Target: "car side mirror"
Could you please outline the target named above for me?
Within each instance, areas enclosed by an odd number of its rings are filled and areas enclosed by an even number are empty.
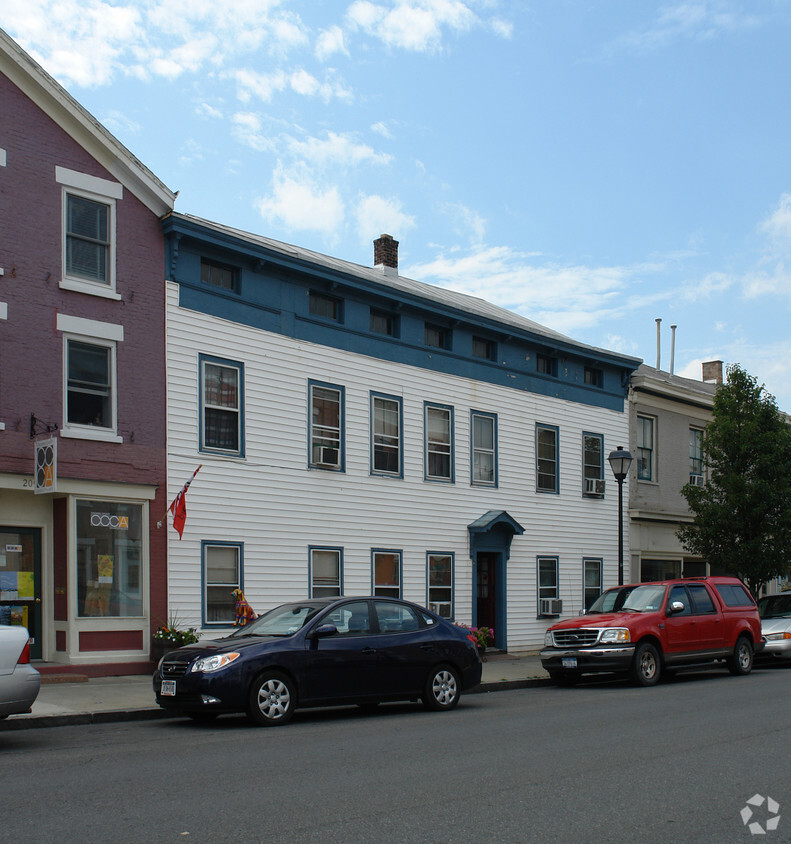
[[[685,608],[685,606],[682,602],[678,601],[673,601],[670,605],[668,609],[668,614],[675,614],[683,612]]]
[[[317,626],[311,633],[311,638],[322,638],[338,634],[336,625],[332,623],[325,623]]]

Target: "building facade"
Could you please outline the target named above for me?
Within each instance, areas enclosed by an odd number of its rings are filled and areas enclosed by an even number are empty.
[[[629,440],[626,389],[637,359],[585,346],[489,303],[399,276],[396,241],[385,234],[375,242],[374,267],[363,267],[179,213],[163,218],[167,247],[168,437],[170,498],[201,467],[187,494],[187,522],[182,538],[169,529],[168,603],[181,620],[208,636],[234,625],[233,589],[241,588],[256,612],[305,596],[387,594],[415,601],[461,623],[493,627],[498,648],[530,649],[542,644],[546,627],[560,616],[576,614],[617,577],[617,487],[606,478],[606,453]]]
[[[0,558],[0,621],[25,624],[31,633],[31,652],[42,668],[70,666],[98,673],[108,664],[124,664],[131,670],[148,664],[151,627],[166,614],[166,532],[155,526],[166,510],[164,286],[164,241],[158,219],[173,207],[174,195],[23,51],[0,30],[0,106],[4,118],[0,133]]]

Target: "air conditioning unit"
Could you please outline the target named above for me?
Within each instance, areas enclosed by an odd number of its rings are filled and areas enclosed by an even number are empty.
[[[562,599],[542,599],[540,601],[540,616],[559,616],[562,612]]]
[[[328,447],[319,447],[318,462],[321,465],[326,465],[335,466],[339,465],[339,449]]]
[[[604,495],[606,484],[605,480],[601,479],[585,479],[585,494],[592,495]]]
[[[701,487],[704,486],[704,475],[690,474],[689,481],[690,485],[697,486]]]
[[[436,614],[443,618],[451,618],[451,602],[429,602],[429,609]]]

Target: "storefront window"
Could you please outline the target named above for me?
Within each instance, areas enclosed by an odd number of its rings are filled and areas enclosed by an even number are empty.
[[[143,616],[142,526],[142,505],[92,500],[78,500],[77,505],[77,561],[78,615],[82,617],[130,617]]]

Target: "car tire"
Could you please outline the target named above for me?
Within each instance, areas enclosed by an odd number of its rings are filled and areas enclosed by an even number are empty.
[[[574,686],[578,683],[579,679],[577,675],[564,672],[551,671],[549,674],[551,681],[555,683],[557,686],[566,687],[570,687]]]
[[[252,683],[248,694],[247,713],[248,718],[255,724],[259,726],[279,726],[288,723],[291,719],[295,710],[297,701],[295,684],[292,679],[282,672],[271,670],[261,672]]]
[[[740,636],[737,641],[732,655],[727,660],[727,665],[731,674],[737,676],[743,676],[749,674],[752,670],[754,658],[754,649],[748,637],[744,636]]]
[[[659,652],[655,646],[649,642],[640,643],[635,652],[630,672],[631,679],[637,684],[646,687],[655,685],[659,680],[661,673],[661,662]]]
[[[443,664],[436,667],[430,672],[426,680],[422,697],[423,704],[426,709],[434,711],[446,711],[455,708],[461,695],[461,685],[458,673],[454,668],[447,664]]]

